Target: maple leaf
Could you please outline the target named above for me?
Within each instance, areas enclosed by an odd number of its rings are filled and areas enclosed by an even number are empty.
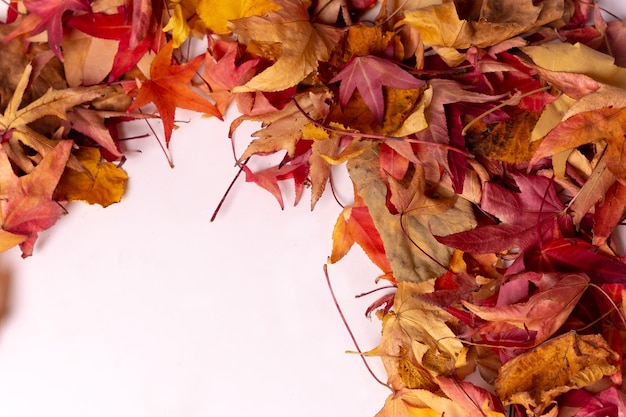
[[[558,197],[549,178],[517,173],[512,175],[520,192],[511,190],[492,182],[486,183],[483,187],[480,208],[496,217],[502,222],[494,225],[485,225],[455,234],[445,236],[437,235],[437,241],[471,253],[497,253],[516,247],[522,252],[530,248],[541,240],[551,240],[561,237],[558,231],[559,215],[563,213],[565,207]]]
[[[0,236],[2,240],[9,239],[9,245],[13,243],[19,243],[24,258],[31,255],[39,232],[52,226],[65,211],[60,205],[52,199],[53,193],[62,174],[71,151],[72,141],[60,141],[41,161],[32,172],[21,177],[17,177],[14,173],[5,150],[0,146],[0,220],[2,232]],[[4,241],[1,246],[6,246]]]
[[[112,162],[102,162],[100,151],[95,148],[81,147],[75,155],[85,169],[83,172],[67,169],[62,176],[56,189],[55,197],[59,200],[70,201],[84,201],[90,204],[98,204],[105,207],[120,201],[125,190],[128,177],[127,173]]]
[[[256,73],[261,62],[261,58],[247,54],[242,46],[236,43],[209,38],[209,47],[207,52],[202,76],[208,85],[209,93],[216,102],[220,111],[224,113],[232,100],[236,96],[230,91],[235,87],[243,84],[252,78]]]
[[[464,307],[474,314],[488,322],[478,327],[477,332],[489,340],[506,340],[505,332],[512,326],[532,334],[529,341],[534,346],[544,342],[558,330],[566,320],[587,288],[590,279],[584,274],[558,273],[546,273],[537,280],[533,273],[524,273],[512,279],[513,284],[506,284],[501,287],[502,297],[506,301],[508,297],[503,289],[507,285],[511,285],[513,290],[520,289],[515,284],[516,279],[520,282],[522,286],[528,286],[531,278],[541,285],[540,290],[529,297],[527,301],[508,304],[503,304],[499,295],[497,306],[492,307],[476,305],[466,301],[462,301]],[[501,338],[497,337],[502,334]]]
[[[142,83],[135,99],[129,109],[131,111],[146,105],[151,102],[155,104],[163,122],[166,141],[169,144],[174,126],[175,108],[182,108],[215,116],[222,120],[222,115],[216,107],[205,98],[193,90],[189,84],[204,60],[201,54],[186,64],[172,65],[173,44],[170,42],[161,49],[152,62],[150,69],[150,79]]]
[[[603,140],[607,142],[607,147],[605,156],[608,169],[617,177],[622,180],[626,180],[626,161],[624,157],[624,152],[626,129],[626,107],[620,108],[605,108],[578,113],[568,118],[555,127],[544,138],[530,162],[531,166],[535,164],[542,158],[589,143]]]
[[[7,42],[20,35],[27,34],[31,36],[47,31],[48,39],[48,43],[51,49],[59,59],[63,62],[63,57],[61,51],[61,43],[63,35],[63,16],[67,11],[82,12],[91,12],[90,0],[53,0],[41,1],[31,0],[29,1],[24,1],[24,5],[29,13],[26,16],[14,30],[2,41]]]
[[[331,79],[330,83],[341,81],[339,93],[341,106],[345,106],[356,88],[378,121],[382,121],[384,109],[383,91],[381,87],[386,86],[402,89],[409,89],[418,88],[425,85],[424,81],[415,78],[408,73],[402,70],[395,64],[383,58],[370,55],[356,56],[335,76]]]
[[[350,177],[357,187],[358,193],[365,201],[383,241],[386,254],[392,267],[393,276],[399,281],[408,281],[419,282],[433,278],[443,273],[453,251],[453,249],[438,242],[433,233],[439,234],[443,231],[461,231],[473,227],[475,221],[470,203],[463,199],[457,199],[455,204],[444,212],[432,215],[404,216],[390,213],[386,203],[387,185],[380,176],[380,167],[378,158],[374,150],[369,150],[349,160],[347,166]]]
[[[280,52],[267,53],[267,58],[272,59],[278,57],[273,65],[254,77],[244,85],[236,87],[232,92],[267,91],[279,91],[287,89],[299,83],[318,68],[318,63],[328,59],[332,50],[343,34],[344,30],[327,25],[310,22],[305,3],[298,0],[274,0],[275,4],[282,8],[278,11],[271,11],[265,17],[253,16],[235,20],[229,23],[229,27],[238,35],[247,37],[260,44],[267,45],[280,45]]]
[[[244,163],[242,167],[246,174],[246,181],[255,183],[270,192],[277,200],[281,208],[284,209],[284,204],[282,194],[278,182],[283,180],[290,179],[294,180],[295,191],[294,206],[298,203],[302,195],[303,190],[303,186],[308,177],[309,167],[307,160],[310,154],[310,150],[300,155],[298,155],[292,159],[288,159],[281,164],[256,172],[252,172],[248,166]]]
[[[288,156],[294,156],[297,143],[303,137],[302,128],[311,122],[308,118],[317,119],[323,117],[328,111],[328,105],[325,101],[329,96],[328,91],[306,91],[299,94],[281,110],[255,116],[241,116],[232,122],[230,130],[231,135],[244,120],[263,121],[263,129],[255,132],[251,136],[259,138],[253,140],[238,160],[242,161],[255,154],[269,154],[282,150],[286,150]],[[306,115],[302,113],[301,109],[305,111]]]
[[[446,374],[453,370],[458,357],[463,353],[463,345],[450,328],[454,318],[444,310],[416,297],[419,294],[432,292],[433,286],[433,279],[421,283],[399,282],[394,301],[393,310],[383,317],[383,330],[380,344],[367,355],[380,355],[389,377],[389,385],[396,391],[405,387],[431,389],[437,384],[432,380],[433,376],[440,374],[432,369],[423,374],[416,380],[414,374],[404,372],[403,368],[409,365],[403,362],[407,359],[413,366],[428,367],[422,359],[426,352],[420,352],[421,357],[416,357],[415,345],[422,345],[425,351],[431,350],[438,353],[438,356],[447,364]]]
[[[426,195],[426,181],[423,167],[419,165],[415,165],[415,170],[410,177],[401,182],[392,177],[388,177],[391,194],[390,201],[398,212],[404,215],[414,216],[415,215],[433,215],[442,213],[453,206],[457,197],[445,198],[434,198]]]

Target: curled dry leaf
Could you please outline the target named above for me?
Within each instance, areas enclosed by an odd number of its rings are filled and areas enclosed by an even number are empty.
[[[526,410],[529,416],[541,416],[557,396],[574,389],[589,387],[603,378],[616,373],[618,369],[614,364],[618,358],[618,354],[612,350],[604,339],[599,335],[579,335],[573,331],[562,336],[551,340],[507,362],[501,369],[495,383],[496,392],[505,405],[512,404],[522,405]]]

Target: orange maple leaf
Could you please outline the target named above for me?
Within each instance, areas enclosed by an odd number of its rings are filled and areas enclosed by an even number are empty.
[[[205,56],[201,55],[184,64],[172,64],[173,43],[169,42],[157,54],[151,64],[150,71],[150,80],[143,82],[134,101],[128,111],[134,110],[153,102],[156,106],[160,116],[163,121],[166,143],[169,144],[174,125],[175,109],[182,108],[215,116],[222,120],[222,116],[217,107],[204,97],[193,90],[190,85],[191,80],[203,62]]]

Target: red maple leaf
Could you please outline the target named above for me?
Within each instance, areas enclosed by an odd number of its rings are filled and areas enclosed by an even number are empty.
[[[175,109],[182,108],[215,116],[222,120],[222,116],[216,106],[191,88],[190,82],[204,60],[204,56],[200,55],[185,64],[172,64],[173,45],[171,41],[163,47],[154,58],[150,70],[150,80],[144,81],[141,86],[134,101],[128,111],[137,109],[150,103],[154,103],[163,121],[166,143],[169,144],[174,125]]]
[[[65,167],[72,147],[72,141],[61,141],[56,147],[47,154],[31,173],[18,178],[14,173],[6,153],[0,146],[0,181],[2,185],[0,192],[0,228],[2,241],[11,240],[15,244],[19,243],[23,257],[30,256],[39,232],[52,226],[64,211],[63,207],[51,198]]]
[[[344,66],[338,74],[329,81],[333,83],[341,81],[339,92],[340,105],[345,106],[357,88],[366,104],[378,121],[382,121],[384,110],[383,86],[405,89],[417,88],[423,86],[425,82],[415,78],[407,72],[402,70],[395,64],[383,58],[370,55],[356,56]]]
[[[512,175],[519,192],[491,182],[485,184],[480,205],[481,209],[497,218],[501,223],[479,226],[471,230],[444,236],[436,236],[437,240],[446,245],[457,248],[470,253],[496,253],[516,248],[523,252],[542,241],[549,241],[563,237],[560,227],[569,228],[566,221],[560,222],[560,217],[565,217],[564,212],[565,207],[558,197],[550,179],[534,175],[516,173]]]
[[[63,35],[63,17],[66,12],[71,11],[91,12],[90,0],[56,0],[38,1],[32,0],[30,1],[25,1],[24,5],[28,13],[20,23],[4,40],[5,43],[17,37],[24,34],[32,36],[47,30],[48,40],[48,44],[57,57],[63,62],[63,58],[60,47]]]

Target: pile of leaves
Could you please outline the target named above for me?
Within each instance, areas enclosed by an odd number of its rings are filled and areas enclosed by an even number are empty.
[[[381,345],[362,355],[381,357],[391,393],[378,416],[600,416],[626,414],[622,361],[626,338],[626,265],[616,232],[626,216],[626,24],[590,0],[258,0],[34,0],[10,3],[6,24],[0,26],[2,41],[0,183],[0,251],[20,244],[24,256],[31,255],[38,232],[51,226],[65,210],[61,202],[79,200],[106,206],[120,200],[126,182],[119,131],[126,120],[160,117],[166,145],[174,134],[176,109],[185,109],[220,118],[234,104],[241,115],[231,124],[231,135],[247,120],[261,124],[246,151],[235,158],[246,179],[270,191],[283,208],[282,181],[292,181],[296,204],[309,187],[312,209],[332,182],[333,167],[346,167],[354,188],[353,203],[341,207],[332,238],[331,263],[338,262],[356,243],[364,250],[393,291],[374,302],[367,312],[382,318]],[[278,154],[278,164],[255,172],[248,161]]]

